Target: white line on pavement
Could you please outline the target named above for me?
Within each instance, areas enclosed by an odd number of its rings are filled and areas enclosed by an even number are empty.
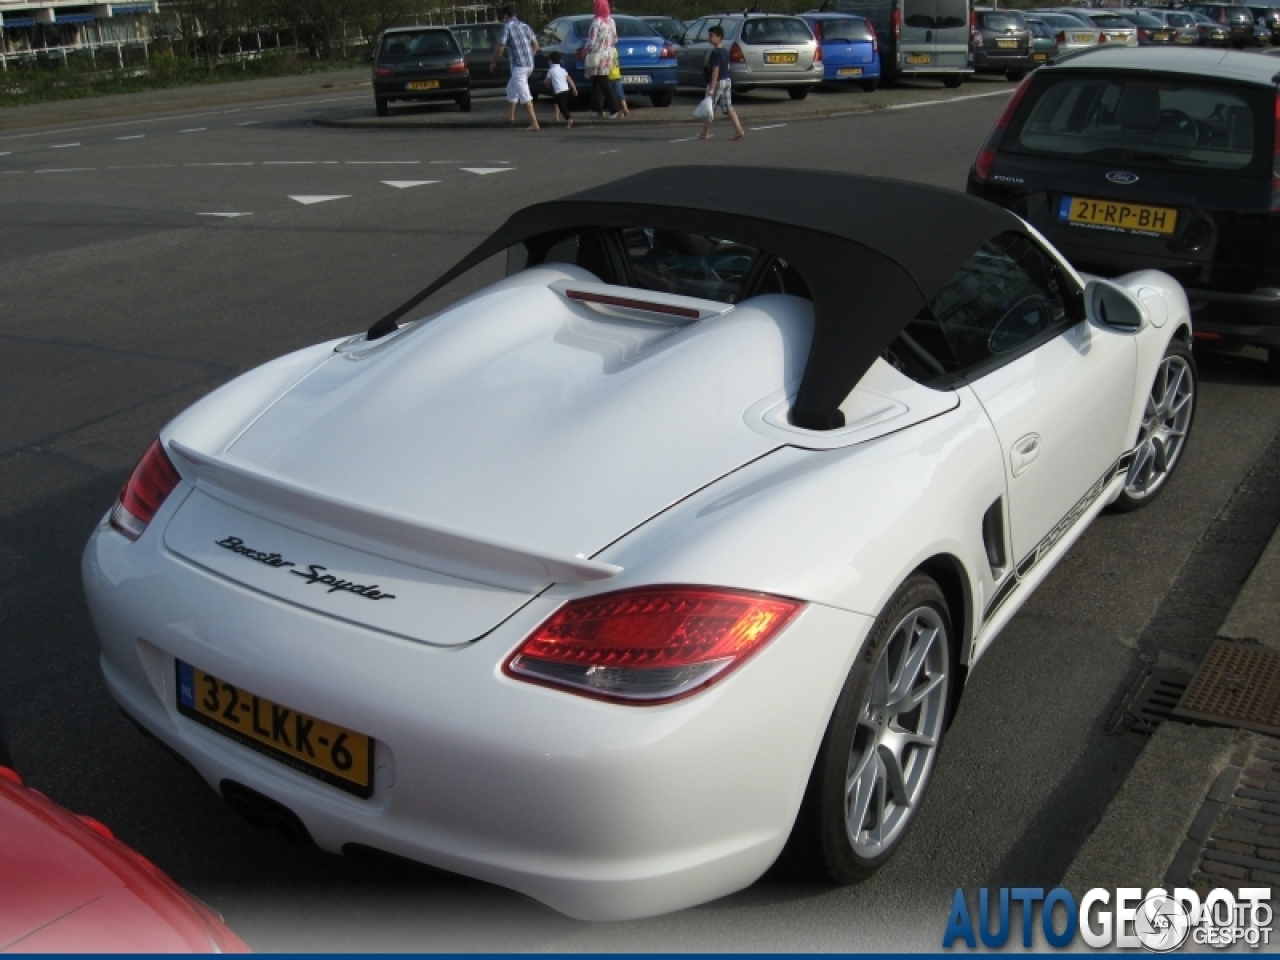
[[[471,172],[480,175],[486,175],[501,172],[505,172],[516,169],[513,167],[463,167],[462,170],[466,172]]]
[[[253,215],[251,212],[199,212],[195,215],[223,218],[236,218]]]
[[[235,166],[248,166],[253,165],[253,161],[245,161],[243,162],[210,162],[184,163],[183,167],[212,167]]]
[[[340,199],[348,198],[352,195],[290,195],[289,198],[304,205],[310,205]]]
[[[197,132],[202,132],[207,130],[207,127],[201,127],[197,128],[192,128],[180,130],[177,132],[180,134],[185,134]]]
[[[146,169],[173,168],[177,164],[141,164],[139,165],[130,165],[110,166],[104,169],[111,170],[125,170]]]
[[[398,189],[405,189],[418,186],[438,183],[441,181],[435,180],[401,181],[381,181],[386,185],[394,187]]]
[[[991,92],[953,97],[949,98],[908,103],[891,105],[884,109],[888,110],[897,110],[940,105],[975,99],[999,96],[1010,96],[1014,90],[1001,90]]]
[[[261,122],[256,120],[248,121],[237,123],[236,125],[242,126],[253,125],[259,124]]]
[[[437,160],[435,161],[430,161],[431,164],[442,165],[459,165],[462,161],[441,161]]]
[[[50,145],[48,149],[61,149],[74,147],[78,147],[81,145],[78,141],[73,143],[69,143]]]
[[[49,173],[77,172],[94,170],[97,168],[82,167],[84,168],[58,168],[40,169],[33,171],[38,174]]]
[[[0,156],[7,156],[11,154],[11,151],[7,151],[3,152],[0,152]]]
[[[345,161],[345,163],[353,165],[390,165],[413,164],[421,164],[420,160],[398,160],[376,161],[365,161]]]
[[[131,135],[117,137],[116,140],[122,141],[140,139],[145,138],[146,134],[137,134]]]
[[[748,128],[753,131],[759,131],[786,127],[787,123],[779,123],[770,125],[752,127]]]
[[[263,165],[312,165],[317,163],[317,161],[309,160],[287,160],[285,161],[263,161]]]
[[[687,142],[699,139],[695,136],[688,137],[675,139],[669,141],[672,143]]]

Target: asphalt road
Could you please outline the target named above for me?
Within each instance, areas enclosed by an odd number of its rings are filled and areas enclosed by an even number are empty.
[[[972,676],[925,805],[899,856],[871,881],[849,889],[800,887],[769,875],[736,896],[674,915],[612,926],[576,923],[508,892],[411,865],[352,861],[289,845],[246,824],[206,786],[118,716],[97,673],[95,639],[81,595],[77,562],[83,542],[138,456],[168,418],[236,373],[294,348],[361,329],[424,285],[519,206],[654,166],[714,163],[800,166],[888,175],[962,189],[967,166],[1004,99],[994,96],[824,120],[762,124],[741,142],[692,140],[696,126],[626,126],[578,131],[348,130],[310,127],[307,120],[360,93],[0,134],[0,523],[0,692],[18,765],[30,783],[76,811],[93,815],[207,901],[258,949],[631,950],[761,950],[938,949],[955,886],[1051,885],[1057,882],[1141,749],[1140,742],[1106,733],[1105,724],[1142,664],[1139,639],[1218,516],[1280,428],[1280,385],[1267,380],[1256,357],[1202,357],[1202,399],[1193,436],[1177,478],[1149,510],[1101,517],[998,641]],[[992,81],[973,84],[975,94],[1012,89]]]

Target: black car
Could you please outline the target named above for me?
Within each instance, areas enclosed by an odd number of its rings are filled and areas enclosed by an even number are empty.
[[[1255,45],[1254,26],[1255,16],[1249,7],[1237,4],[1215,3],[1194,3],[1187,5],[1186,9],[1199,13],[1225,28],[1229,31],[1231,45],[1239,48]]]
[[[470,88],[475,89],[482,88],[505,87],[510,79],[509,57],[505,55],[499,60],[494,69],[490,70],[492,59],[503,25],[496,22],[484,22],[472,24],[454,25],[449,28],[460,45],[470,76]]]
[[[1272,369],[1280,374],[1280,190],[1272,185],[1276,160],[1276,61],[1262,55],[1200,49],[1100,48],[1039,69],[1011,97],[970,170],[968,191],[1014,211],[1040,230],[1079,270],[1109,277],[1145,269],[1163,270],[1183,284],[1195,314],[1197,337],[1267,347]]]
[[[972,37],[973,65],[975,72],[1004,73],[1009,80],[1020,80],[1025,73],[1039,65],[1033,47],[1031,30],[1021,12],[1016,10],[975,7]]]
[[[389,28],[383,34],[374,59],[373,78],[376,112],[378,116],[387,116],[389,103],[395,101],[430,101],[453,100],[464,113],[471,109],[469,74],[462,50],[452,32],[446,27],[413,27]]]
[[[1247,8],[1253,13],[1255,20],[1263,23],[1271,32],[1270,42],[1274,45],[1280,45],[1280,8],[1264,5],[1251,5]]]

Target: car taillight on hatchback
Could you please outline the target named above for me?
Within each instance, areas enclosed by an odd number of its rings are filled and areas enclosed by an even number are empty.
[[[389,78],[394,76],[394,71],[390,68],[378,66],[374,68],[373,72],[375,77],[380,78]]]
[[[731,63],[742,64],[746,62],[745,54],[740,45],[735,41],[731,47],[729,53],[729,60]]]
[[[1008,127],[1033,77],[1029,75],[1021,82],[1005,105],[988,135],[973,164],[973,171],[978,180],[987,180],[999,146]]]
[[[460,74],[468,72],[468,68],[465,62],[460,60],[449,65],[446,71],[451,74]]]
[[[660,52],[659,59],[665,60],[668,59],[674,59],[676,55],[675,49],[670,42],[665,42]]]
[[[508,676],[600,699],[633,704],[667,703],[693,694],[728,674],[767,644],[803,606],[801,601],[759,593],[738,592],[717,587],[655,586],[615,592],[569,601],[524,641],[503,667]]]
[[[138,540],[164,501],[178,484],[180,477],[157,438],[144,454],[132,472],[110,514],[110,525],[130,540]]]

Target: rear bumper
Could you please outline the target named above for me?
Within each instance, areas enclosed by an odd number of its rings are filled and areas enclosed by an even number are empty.
[[[774,861],[790,832],[840,684],[872,623],[870,618],[811,604],[759,654],[706,692],[676,703],[644,707],[618,706],[515,681],[500,669],[510,653],[563,599],[544,594],[476,643],[445,649],[414,643],[274,600],[182,561],[162,547],[162,516],[133,544],[102,523],[87,544],[81,566],[86,596],[101,645],[101,668],[112,695],[133,719],[186,759],[215,790],[229,779],[284,805],[299,817],[319,847],[336,853],[356,843],[517,890],[574,917],[595,920],[634,918],[676,910],[731,893],[754,882]],[[375,738],[374,793],[368,800],[353,797],[192,722],[176,712],[175,658],[197,665],[244,690]]]
[[[753,71],[748,67],[730,65],[730,73],[735,89],[768,88],[791,86],[814,85],[822,82],[824,78],[823,64],[819,64],[806,69],[786,70]]]
[[[1187,288],[1186,293],[1194,314],[1197,333],[1211,334],[1227,343],[1255,345],[1280,350],[1280,288],[1261,288],[1245,293],[1235,293]]]
[[[1013,69],[1030,70],[1040,65],[1043,61],[1037,60],[1034,55],[1034,51],[1023,52],[1017,51],[1006,54],[999,51],[991,51],[979,48],[974,51],[973,67],[976,73],[988,71],[1001,72]]]
[[[877,79],[880,75],[880,67],[877,60],[870,63],[852,64],[854,63],[842,64],[825,63],[823,81],[828,82],[857,82],[862,80]],[[861,72],[854,74],[840,75],[842,70],[858,70]]]
[[[419,91],[407,90],[406,85],[409,81],[398,79],[374,81],[374,94],[377,99],[400,101],[418,101],[451,100],[470,91],[469,77],[465,75],[451,75],[447,77],[435,78],[421,78],[425,80],[437,80],[441,86],[433,90]]]

